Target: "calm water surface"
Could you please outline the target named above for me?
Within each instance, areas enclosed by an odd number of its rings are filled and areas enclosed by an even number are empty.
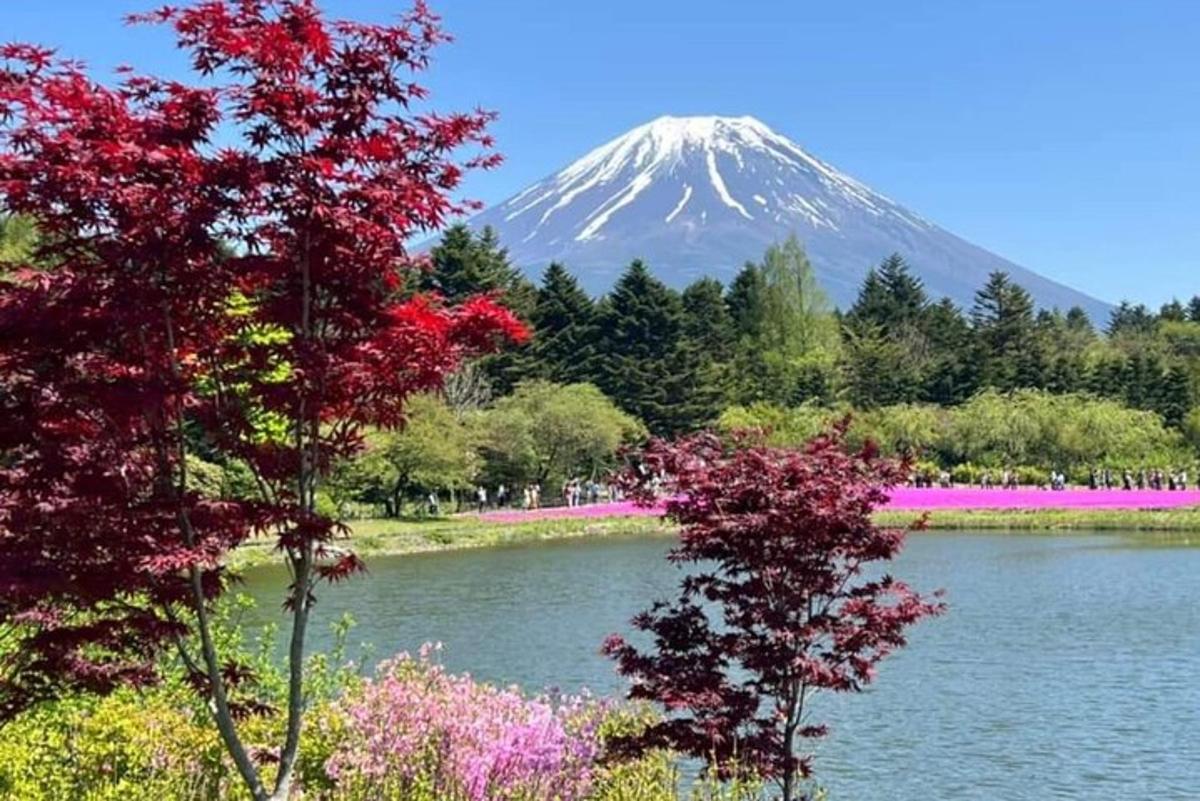
[[[878,682],[864,695],[827,698],[819,712],[832,726],[832,734],[817,747],[816,771],[835,801],[906,801],[1083,799],[1089,801],[1200,800],[1200,548],[1138,546],[1117,537],[921,534],[912,538],[894,572],[921,589],[946,588],[951,612],[915,629],[908,648],[882,665]],[[328,645],[327,623],[348,610],[359,621],[352,640],[373,643],[377,657],[441,640],[447,667],[503,684],[619,692],[623,684],[597,649],[605,634],[628,630],[627,619],[653,598],[670,594],[680,573],[661,559],[670,542],[663,538],[619,538],[372,559],[370,576],[324,591],[319,609],[317,647]],[[260,599],[259,617],[272,619],[286,581],[284,570],[270,566],[250,572],[246,588]]]

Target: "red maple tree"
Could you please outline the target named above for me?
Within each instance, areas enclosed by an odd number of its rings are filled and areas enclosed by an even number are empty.
[[[665,719],[617,747],[632,754],[664,746],[704,760],[722,777],[746,776],[779,781],[784,801],[800,798],[800,782],[810,776],[811,756],[799,752],[804,739],[825,736],[827,726],[810,721],[812,694],[822,691],[857,692],[872,680],[876,663],[905,643],[905,628],[943,610],[940,601],[924,597],[889,575],[871,573],[872,565],[892,559],[902,547],[905,531],[875,525],[871,512],[886,501],[886,489],[903,478],[905,465],[879,459],[872,447],[858,453],[846,452],[844,423],[800,450],[769,448],[746,440],[731,444],[707,433],[676,442],[652,441],[626,480],[635,495],[649,502],[660,485],[672,495],[664,514],[680,526],[679,544],[668,556],[674,562],[693,566],[673,603],[659,602],[633,620],[634,627],[653,638],[653,650],[642,650],[615,634],[605,642],[605,652],[617,660],[619,672],[631,680],[630,698],[656,702],[665,709]]]
[[[420,267],[404,243],[465,208],[450,198],[466,169],[493,166],[488,112],[445,115],[413,111],[427,94],[413,79],[445,36],[422,3],[394,26],[327,20],[311,0],[206,0],[133,19],[172,26],[198,77],[193,85],[125,72],[112,88],[89,78],[83,67],[40,47],[13,44],[0,49],[0,194],[5,211],[32,219],[41,236],[36,255],[0,287],[0,627],[18,640],[0,671],[0,720],[62,690],[104,691],[154,680],[153,662],[167,645],[175,648],[209,698],[224,743],[255,800],[287,797],[302,733],[305,638],[317,584],[356,572],[362,564],[340,541],[345,529],[316,510],[317,489],[331,464],[358,451],[364,426],[400,426],[410,394],[436,387],[464,356],[526,334],[514,317],[487,297],[450,307],[406,288],[405,278]],[[211,627],[212,604],[225,587],[222,556],[256,533],[273,536],[291,571],[287,725],[270,788],[239,736],[233,690],[242,671],[217,652]],[[240,463],[255,477],[255,499],[202,498],[188,477],[197,448]]]

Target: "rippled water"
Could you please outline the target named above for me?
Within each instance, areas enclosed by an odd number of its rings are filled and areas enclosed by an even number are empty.
[[[882,665],[878,681],[865,695],[828,697],[819,709],[833,731],[819,747],[815,770],[835,801],[885,801],[1094,799],[1108,801],[1200,799],[1200,549],[1138,546],[1119,537],[991,535],[922,534],[912,539],[895,572],[922,589],[946,588],[951,612],[916,629],[907,649]],[[661,559],[670,542],[661,538],[619,538],[486,550],[372,559],[370,577],[324,591],[319,622],[351,610],[359,622],[353,639],[373,642],[377,656],[442,640],[446,665],[500,683],[618,692],[622,684],[597,649],[606,633],[627,630],[626,620],[652,598],[670,593],[679,574]],[[279,568],[262,568],[248,575],[248,591],[264,600],[258,614],[269,620],[287,580]],[[329,639],[321,622],[318,646]]]

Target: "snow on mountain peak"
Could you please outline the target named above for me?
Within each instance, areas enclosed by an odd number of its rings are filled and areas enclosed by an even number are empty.
[[[690,116],[660,116],[604,144],[498,207],[504,222],[522,225],[522,241],[530,242],[552,230],[555,241],[566,236],[581,242],[604,237],[605,229],[617,215],[640,212],[634,202],[651,190],[674,195],[663,209],[654,209],[655,218],[679,226],[710,225],[731,213],[749,221],[761,216],[775,226],[798,222],[837,231],[839,207],[855,206],[872,214],[891,214],[911,225],[924,225],[923,221],[816,158],[754,117]],[[686,214],[689,203],[697,207],[695,215]]]
[[[767,246],[794,234],[803,240],[822,283],[839,304],[851,301],[866,270],[894,251],[916,264],[930,289],[967,303],[992,269],[1005,269],[1024,282],[1044,304],[1066,307],[1077,302],[1103,316],[1104,305],[1033,274],[950,234],[812,155],[759,120],[748,116],[662,116],[629,130],[502,203],[471,219],[472,228],[493,227],[515,262],[533,271],[556,260],[580,271],[586,285],[601,291],[630,259],[643,258],[675,285],[715,272],[726,278],[746,260],[759,256]]]

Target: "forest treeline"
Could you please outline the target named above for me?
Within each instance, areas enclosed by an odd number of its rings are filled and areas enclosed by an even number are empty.
[[[1081,309],[1038,309],[1030,293],[1001,271],[992,274],[968,310],[929,296],[915,272],[898,254],[868,271],[852,307],[835,311],[820,288],[801,245],[794,239],[769,249],[759,261],[747,263],[726,287],[714,278],[701,278],[678,292],[655,278],[650,265],[633,261],[606,296],[593,300],[565,265],[551,264],[536,287],[511,265],[496,235],[459,226],[448,230],[433,252],[426,286],[454,300],[478,291],[496,292],[533,327],[531,342],[487,361],[485,369],[494,391],[501,396],[524,380],[537,378],[559,383],[592,383],[655,434],[672,435],[713,423],[729,406],[759,404],[788,408],[808,404],[869,410],[897,404],[961,405],[986,389],[1004,393],[1025,389],[1110,399],[1130,408],[1158,413],[1168,427],[1181,431],[1193,423],[1200,376],[1200,295],[1185,304],[1174,300],[1156,311],[1126,302],[1098,325]]]
[[[852,415],[851,441],[876,440],[890,453],[903,453],[969,481],[985,468],[1019,467],[1028,482],[1057,469],[1080,481],[1093,466],[1129,469],[1188,467],[1200,443],[1200,296],[1154,309],[1121,302],[1106,321],[1092,321],[1082,309],[1038,309],[1030,293],[1002,272],[993,273],[966,310],[945,298],[932,298],[901,255],[891,255],[867,272],[853,305],[835,310],[821,289],[800,243],[791,238],[744,265],[729,284],[702,277],[678,292],[655,277],[651,266],[634,260],[607,294],[593,299],[566,265],[550,264],[535,285],[513,264],[493,231],[448,228],[433,249],[420,286],[454,303],[480,293],[492,293],[517,313],[533,332],[529,341],[470,364],[448,379],[443,393],[414,402],[406,429],[371,433],[365,454],[335,470],[323,490],[323,500],[341,512],[400,514],[408,501],[423,504],[434,493],[504,485],[512,495],[530,483],[543,485],[554,498],[562,481],[601,477],[613,466],[619,446],[653,435],[672,436],[708,427],[766,429],[775,443],[797,444],[845,414]],[[237,494],[245,480],[237,465],[198,462],[192,472],[195,483],[213,494]],[[0,239],[8,249],[24,249],[36,236],[12,219]]]

